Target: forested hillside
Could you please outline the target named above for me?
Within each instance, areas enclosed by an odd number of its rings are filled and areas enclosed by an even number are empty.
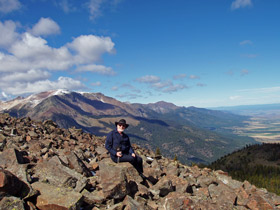
[[[219,169],[223,170],[227,172],[234,178],[241,181],[247,180],[258,187],[265,188],[269,191],[280,195],[280,144],[257,144],[255,145],[247,146],[242,149],[225,156],[215,161],[209,165],[209,167],[216,170]]]

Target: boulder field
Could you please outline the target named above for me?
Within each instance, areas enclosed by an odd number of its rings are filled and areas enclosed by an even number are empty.
[[[75,128],[64,129],[60,128],[52,121],[48,120],[41,122],[33,121],[29,118],[14,118],[6,114],[0,114],[0,209],[7,210],[99,210],[182,210],[210,210],[229,209],[244,210],[248,209],[257,210],[280,209],[280,196],[269,192],[265,189],[260,189],[246,181],[242,182],[232,179],[226,172],[184,165],[176,161],[160,156],[156,156],[153,152],[133,144],[133,146],[137,154],[143,158],[144,172],[145,178],[141,177],[130,163],[113,163],[104,147],[106,137],[98,137]]]

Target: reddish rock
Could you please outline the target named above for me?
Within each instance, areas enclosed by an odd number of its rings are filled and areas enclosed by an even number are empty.
[[[223,205],[229,208],[233,208],[234,205],[236,200],[237,195],[236,194],[233,189],[230,188],[226,185],[222,183],[217,184],[219,185],[212,184],[208,187],[210,196],[212,201],[215,203],[217,203],[219,205]]]
[[[12,173],[6,170],[0,169],[0,192],[5,193],[9,195],[21,197],[25,197],[29,192],[29,189],[27,185]]]
[[[176,189],[172,182],[172,177],[170,176],[166,176],[162,178],[151,188],[151,192],[155,195],[160,195],[158,196],[163,197],[165,196],[169,193],[175,191]]]
[[[41,210],[76,210],[80,209],[83,200],[83,196],[79,193],[70,190],[66,188],[61,187],[53,186],[49,184],[38,182],[32,183],[32,187],[40,192],[40,194],[37,198],[36,206]]]
[[[126,195],[131,194],[135,194],[137,190],[137,183],[139,184],[142,180],[135,168],[129,163],[120,163],[118,164],[114,163],[111,159],[107,158],[108,159],[103,159],[99,164],[100,170],[99,168],[100,176],[100,184],[101,184],[104,195],[107,199],[109,198],[120,199],[124,198]]]
[[[136,209],[134,210],[138,209],[141,210],[139,209],[144,209],[144,205],[143,205],[132,198],[131,196],[127,195],[122,203],[124,207],[123,209],[126,210],[132,210]]]
[[[0,166],[13,175],[8,175],[4,172],[0,178],[3,187],[0,196],[0,209],[19,209],[23,206],[30,210],[43,209],[75,209],[79,210],[81,206],[86,209],[130,210],[128,209],[158,210],[181,209],[188,210],[192,209],[223,210],[234,209],[238,210],[253,209],[279,209],[280,197],[263,189],[260,189],[246,181],[242,183],[231,178],[226,172],[187,166],[164,157],[156,159],[154,153],[133,144],[135,152],[143,158],[144,174],[147,178],[143,180],[133,166],[128,163],[114,163],[110,158],[107,151],[104,147],[105,137],[97,137],[74,128],[68,129],[58,128],[56,124],[51,121],[46,121],[42,123],[33,121],[29,118],[16,119],[5,114],[0,116]],[[29,191],[20,190],[21,184]],[[94,173],[89,173],[87,169],[94,170]],[[28,195],[24,196],[24,192],[29,192]],[[20,196],[16,198],[9,194]],[[6,206],[11,203],[16,205]],[[36,190],[40,190],[41,196]],[[10,179],[9,184],[5,181]],[[16,184],[19,179],[20,183]]]
[[[68,164],[70,168],[75,170],[75,171],[88,177],[92,175],[90,171],[83,162],[75,153],[70,151],[70,152],[65,153],[65,155],[68,161]]]
[[[247,201],[246,207],[247,207],[252,210],[270,210],[274,209],[273,206],[266,201],[261,197],[257,195],[252,195],[254,196],[250,196],[248,203]]]
[[[170,192],[162,201],[162,205],[163,209],[174,210],[172,209],[181,210],[187,210],[196,209],[192,207],[195,205],[194,204],[193,200],[185,194],[174,192]]]

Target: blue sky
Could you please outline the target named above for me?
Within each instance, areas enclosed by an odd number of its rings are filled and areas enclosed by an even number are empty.
[[[168,0],[85,0],[81,1],[67,0],[0,0],[0,101],[9,100],[19,95],[23,96],[52,89],[64,89],[87,92],[99,92],[124,102],[139,103],[152,103],[163,100],[181,106],[209,107],[276,103],[280,103],[280,0],[272,0]]]

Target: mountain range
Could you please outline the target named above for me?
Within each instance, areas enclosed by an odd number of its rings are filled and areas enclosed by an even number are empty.
[[[235,126],[243,126],[249,118],[246,116],[242,116],[223,111],[206,109],[194,107],[180,107],[170,103],[162,101],[155,103],[146,104],[134,103],[125,103],[99,93],[89,93],[75,92],[64,90],[54,90],[32,95],[26,98],[20,97],[14,99],[10,101],[0,102],[0,111],[4,112],[16,117],[29,117],[34,120],[45,120],[50,119],[54,121],[62,128],[67,128],[76,127],[99,136],[104,136],[115,127],[115,122],[124,117],[130,125],[126,132],[131,138],[131,142],[153,150],[159,148],[162,154],[171,158],[175,156],[183,163],[199,162],[204,163],[209,163],[224,155],[250,144],[257,143],[251,138],[237,135],[233,133],[231,128]]]

